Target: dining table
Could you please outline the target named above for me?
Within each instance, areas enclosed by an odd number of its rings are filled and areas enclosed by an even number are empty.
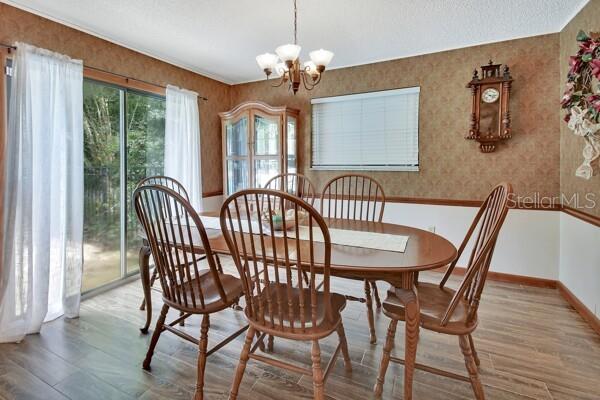
[[[405,308],[405,350],[403,399],[412,399],[412,387],[420,325],[420,315],[418,282],[419,272],[445,267],[457,257],[457,249],[449,240],[435,233],[413,227],[384,222],[379,222],[325,218],[328,228],[339,230],[369,232],[408,237],[404,251],[391,251],[365,247],[331,244],[331,253],[330,274],[335,277],[359,280],[383,281],[388,283]],[[152,316],[150,272],[150,265],[149,261],[151,252],[147,241],[143,239],[143,244],[140,250],[140,269],[146,307],[146,325],[141,328],[142,332],[147,332]],[[212,223],[203,223],[207,234],[212,251],[218,255],[230,255],[230,251],[221,231],[215,222],[219,212],[205,212],[199,214],[201,219],[211,219]],[[379,376],[374,389],[375,393],[381,393],[384,376]],[[205,253],[203,248],[199,247],[189,250],[199,254]],[[202,243],[199,239],[194,243]]]

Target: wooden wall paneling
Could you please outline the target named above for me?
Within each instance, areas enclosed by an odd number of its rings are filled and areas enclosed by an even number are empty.
[[[556,280],[520,275],[497,272],[492,271],[488,271],[487,275],[487,279],[494,281],[501,282],[518,284],[526,286],[549,288],[557,288],[558,283]],[[462,276],[467,272],[465,267],[456,266],[453,271],[453,275]],[[437,269],[436,272],[445,272],[447,268]]]

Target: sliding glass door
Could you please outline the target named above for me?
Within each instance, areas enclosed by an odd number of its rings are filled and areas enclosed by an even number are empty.
[[[128,92],[126,98],[127,133],[126,138],[127,143],[126,162],[126,201],[124,206],[127,210],[126,233],[126,273],[131,273],[139,269],[138,260],[138,252],[142,244],[139,234],[140,227],[132,203],[133,192],[138,182],[145,177],[156,175],[162,175],[164,171],[164,145],[165,123],[165,99],[161,97],[134,92]]]
[[[121,278],[120,246],[121,240],[121,153],[120,149],[121,135],[121,112],[123,97],[120,89],[86,81],[84,85],[84,247],[84,266],[82,291],[86,291]]]
[[[84,263],[82,291],[88,291],[123,278],[138,271],[137,253],[140,245],[136,215],[131,206],[132,194],[136,184],[144,177],[163,173],[165,114],[165,98],[134,91],[89,80],[84,80],[84,174]]]

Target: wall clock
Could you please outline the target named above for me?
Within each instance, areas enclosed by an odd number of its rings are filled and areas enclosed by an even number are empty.
[[[472,109],[469,132],[465,139],[475,140],[480,143],[480,150],[485,153],[493,152],[496,148],[496,144],[511,137],[509,102],[512,80],[508,66],[505,65],[501,72],[501,64],[494,64],[490,59],[489,64],[481,67],[481,77],[477,69],[474,72],[472,79],[466,86],[471,89],[472,99]]]

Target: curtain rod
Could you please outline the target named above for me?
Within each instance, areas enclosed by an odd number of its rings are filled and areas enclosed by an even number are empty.
[[[166,89],[166,86],[158,85],[154,83],[139,79],[112,72],[91,66],[83,65],[87,68],[97,71],[111,74],[125,79],[132,80]],[[0,47],[6,48],[10,50],[16,50],[17,48],[16,46],[4,44],[5,43],[0,43]],[[199,95],[199,99],[206,101],[209,101],[206,97]]]

